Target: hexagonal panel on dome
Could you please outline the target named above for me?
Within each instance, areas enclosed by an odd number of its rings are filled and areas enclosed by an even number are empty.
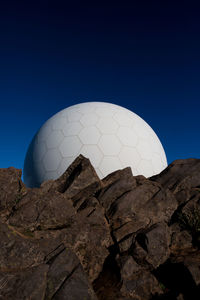
[[[161,150],[161,146],[162,147],[160,144],[160,142],[157,136],[152,132],[152,134],[149,134],[148,138],[146,138],[146,141],[148,141],[150,146],[152,150],[152,152],[158,152],[158,154]]]
[[[52,127],[52,123],[56,122],[56,120],[58,120],[61,115],[60,116],[60,112],[57,113],[50,117],[46,123],[50,124],[51,129],[54,129]]]
[[[48,122],[44,124],[39,131],[37,135],[37,139],[39,143],[40,142],[45,141],[48,136],[49,136],[52,131],[51,127],[49,122],[47,121]]]
[[[74,156],[76,156],[80,150],[82,146],[82,144],[77,136],[69,136],[64,138],[60,146],[59,147],[61,153],[63,157]]]
[[[104,108],[103,106],[101,107],[97,107],[95,110],[96,114],[100,116],[101,117],[111,117],[113,116],[115,111],[112,111],[112,109],[108,109],[106,106],[106,104]]]
[[[133,176],[138,176],[139,174],[139,173],[136,167],[132,165],[130,165]]]
[[[161,152],[163,156],[166,157],[163,146],[161,142],[157,136],[156,135],[157,140],[156,138],[158,146],[158,148],[160,150],[154,151],[157,152],[159,151],[160,154]]]
[[[36,162],[34,165],[36,172],[36,174],[35,174],[37,178],[35,179],[39,182],[42,182],[43,180],[44,175],[46,172],[44,165],[43,160],[39,162]]]
[[[45,153],[47,150],[45,142],[41,142],[37,144],[37,147],[34,147],[33,152],[33,159],[34,163],[41,161],[45,154]]]
[[[136,148],[137,148],[138,152],[138,154],[139,152],[142,159],[151,160],[152,158],[153,151],[152,150],[151,145],[148,141],[142,140],[140,139],[138,144]]]
[[[121,162],[120,161],[118,157],[117,156],[113,157],[115,156],[110,157],[112,156],[107,156],[107,157],[105,156],[102,160],[99,166],[99,168],[100,172],[104,175],[102,176],[106,176],[112,172],[116,170],[118,170],[122,168]]]
[[[80,119],[81,124],[84,126],[91,126],[96,124],[98,120],[98,115],[94,113],[86,113],[88,114],[84,114]]]
[[[143,175],[146,177],[152,176],[153,167],[151,161],[145,160],[141,160],[138,166],[137,165],[137,169],[140,175],[142,174]]]
[[[55,130],[62,130],[62,128],[66,125],[67,121],[66,117],[63,117],[59,116],[54,120],[51,119],[50,121],[52,125],[52,129]]]
[[[43,177],[43,181],[52,180],[54,180],[58,178],[57,172],[55,171],[49,171],[45,172],[45,173]]]
[[[115,113],[113,117],[113,119],[117,121],[118,124],[122,126],[131,127],[131,126],[133,123],[133,119],[128,116],[128,114],[120,112],[116,113]]]
[[[135,148],[124,146],[118,155],[123,167],[131,166],[132,167],[136,170],[137,165],[138,165],[141,160],[141,158],[138,152]]]
[[[157,153],[153,153],[152,156],[152,163],[155,174],[157,174],[161,172],[162,161],[161,156]]]
[[[103,153],[106,155],[115,155],[119,154],[120,151],[122,146],[119,141],[117,137],[114,135],[102,135],[100,139],[98,145]]]
[[[85,145],[81,148],[80,153],[83,155],[87,158],[89,158],[90,161],[93,166],[96,167],[99,165],[103,157],[103,155],[98,146],[96,145]]]
[[[68,121],[71,122],[79,121],[82,115],[82,114],[78,112],[73,109],[72,111],[72,109],[68,111],[67,116],[68,117]]]
[[[62,159],[58,168],[57,171],[58,176],[61,176],[67,169],[70,165],[75,159],[77,157],[73,156],[71,157],[65,157]]]
[[[52,131],[48,137],[47,141],[46,139],[46,144],[48,149],[55,148],[58,146],[59,146],[59,145],[63,139],[63,135],[61,131],[55,130],[57,131]]]
[[[59,113],[61,117],[65,118],[68,123],[68,109],[66,108],[62,110],[59,112]]]
[[[64,127],[63,126],[62,131],[64,135],[65,136],[73,136],[78,134],[81,130],[83,128],[81,124],[79,123],[81,122],[73,122],[69,123],[66,123]]]
[[[100,168],[95,168],[95,170],[97,174],[100,179],[103,179],[104,175],[102,173],[99,169]]]
[[[89,127],[83,128],[79,134],[79,137],[83,144],[97,144],[100,137],[100,134],[98,130],[95,126],[91,126]]]
[[[160,155],[162,163],[163,168],[166,168],[167,166],[167,160],[164,150],[162,150],[164,151],[160,153]]]
[[[138,134],[141,138],[148,139],[149,139],[149,138],[153,131],[144,121],[140,121],[140,120],[141,119],[137,118],[137,122],[134,123],[133,128],[136,133],[138,132]]]
[[[106,134],[114,134],[117,130],[119,126],[116,121],[112,118],[109,118],[101,117],[97,123],[96,126],[100,131],[101,133]]]
[[[95,109],[95,108],[94,104],[89,102],[90,103],[86,102],[88,103],[80,103],[82,104],[78,107],[76,107],[77,112],[79,112],[83,114],[93,113]]]
[[[122,144],[126,146],[135,147],[137,145],[138,141],[138,137],[134,131],[130,128],[126,127],[120,127],[117,132],[117,136],[118,136]]]
[[[56,171],[58,167],[62,157],[61,156],[60,151],[59,153],[58,149],[51,149],[47,151],[43,159],[44,166],[46,171]]]

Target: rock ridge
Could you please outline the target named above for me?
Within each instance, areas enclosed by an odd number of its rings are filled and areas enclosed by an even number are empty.
[[[0,169],[0,299],[17,300],[29,299],[34,300],[70,300],[74,299],[81,300],[145,300],[164,299],[191,300],[200,299],[200,159],[193,159],[177,160],[172,163],[160,174],[147,178],[143,176],[134,176],[129,167],[112,173],[100,180],[89,160],[80,154],[64,173],[56,180],[45,181],[39,188],[28,188],[21,179],[22,171],[14,168]]]

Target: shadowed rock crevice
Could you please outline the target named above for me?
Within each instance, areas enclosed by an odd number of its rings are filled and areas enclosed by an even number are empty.
[[[96,294],[99,300],[107,299],[109,300],[113,299],[117,299],[120,294],[119,292],[121,285],[121,280],[120,269],[115,259],[118,252],[118,247],[114,245],[112,246],[111,246],[109,250],[110,254],[109,255],[106,259],[104,263],[102,271],[99,276],[93,283],[93,287]]]
[[[63,193],[71,186],[74,181],[76,177],[78,177],[82,170],[82,166],[81,163],[77,165],[72,171],[65,183],[66,184],[64,184],[58,188],[58,191],[62,193]]]
[[[21,180],[21,171],[14,168],[0,169],[0,298],[8,300],[32,299],[37,300],[63,300],[68,299],[85,300],[148,300],[152,299],[196,300],[200,298],[200,159],[178,160],[174,162],[158,175],[148,178],[133,175],[129,167],[112,173],[100,180],[89,160],[80,155],[58,179],[46,181],[38,188],[27,188]]]
[[[187,268],[185,267],[183,263],[171,263],[169,259],[167,262],[160,266],[155,270],[152,272],[156,278],[157,278],[161,285],[165,293],[166,294],[159,298],[158,296],[151,299],[177,299],[176,296],[177,298],[180,294],[182,295],[182,299],[187,300],[192,300],[190,299],[196,300],[200,299],[200,295],[199,290],[191,274]]]
[[[55,260],[57,256],[61,254],[65,249],[65,247],[63,243],[59,245],[54,249],[54,250],[47,254],[45,258],[44,257],[44,262],[50,265],[51,264],[52,264],[54,260]]]
[[[148,245],[148,240],[147,236],[143,233],[139,233],[136,237],[137,238],[135,238],[139,245],[147,252],[148,252],[147,243]]]
[[[182,203],[174,213],[169,223],[169,226],[176,224],[178,224],[179,225],[181,230],[187,230],[190,234],[192,238],[192,242],[193,246],[198,248],[199,250],[200,248],[200,204],[195,200],[197,199],[191,199],[184,203]]]
[[[178,222],[179,220],[179,216],[182,210],[182,209],[185,205],[185,203],[182,203],[182,204],[178,206],[178,207],[174,212],[171,217],[170,221],[168,223],[169,226],[173,225],[173,224]]]

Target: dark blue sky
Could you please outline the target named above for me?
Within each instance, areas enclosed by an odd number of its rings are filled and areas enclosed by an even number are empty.
[[[106,101],[124,106],[138,114],[154,129],[164,146],[169,163],[176,159],[193,157],[200,158],[200,41],[200,31],[199,8],[190,1],[118,1],[105,3],[101,1],[30,1],[13,1],[7,0],[0,3],[0,140],[0,167],[6,167],[13,166],[22,169],[25,154],[28,146],[33,136],[40,126],[52,115],[68,106],[81,102],[90,101]]]

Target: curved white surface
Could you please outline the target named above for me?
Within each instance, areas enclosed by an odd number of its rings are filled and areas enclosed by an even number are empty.
[[[28,149],[25,160],[23,174],[25,184],[30,187],[38,186],[45,180],[58,178],[67,168],[80,153],[89,158],[100,178],[104,177],[115,170],[130,166],[134,175],[142,174],[147,177],[154,175],[162,171],[167,165],[166,155],[162,146],[156,134],[146,122],[134,113],[124,108],[114,104],[102,102],[89,102],[71,106],[57,113],[46,122],[35,135]]]

